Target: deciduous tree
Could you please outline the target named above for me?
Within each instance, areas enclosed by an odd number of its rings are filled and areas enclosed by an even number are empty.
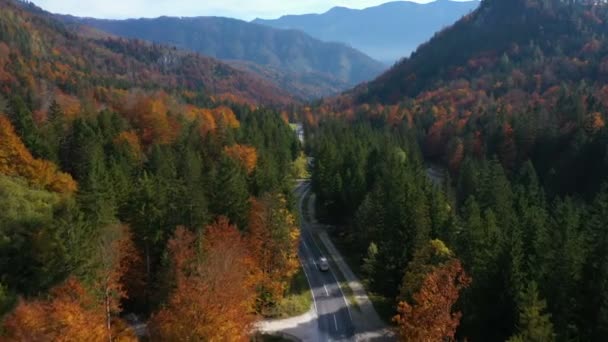
[[[206,228],[201,242],[194,233],[181,227],[177,228],[174,236],[168,243],[175,287],[166,305],[154,315],[150,323],[153,339],[165,341],[246,341],[254,317],[252,314],[255,295],[255,281],[252,273],[256,266],[249,255],[246,242],[239,231],[223,217]]]
[[[394,319],[398,326],[401,341],[421,342],[454,341],[454,336],[462,315],[459,311],[455,313],[451,310],[459,297],[460,291],[468,286],[471,281],[464,271],[459,261],[454,259],[442,265],[435,268],[426,275],[419,290],[414,294],[411,302],[403,301],[399,303],[398,310],[399,314]]]
[[[299,264],[297,253],[297,249],[299,238],[299,231],[295,224],[295,219],[287,208],[286,200],[282,195],[270,194],[259,200],[252,200],[249,218],[249,240],[250,248],[261,274],[257,285],[258,299],[257,310],[264,314],[269,314],[272,307],[278,303],[284,296],[292,277],[297,271]]]

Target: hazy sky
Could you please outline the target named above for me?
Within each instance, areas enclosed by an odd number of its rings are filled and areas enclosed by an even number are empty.
[[[39,6],[50,12],[102,18],[124,18],[155,17],[163,15],[174,16],[224,16],[250,20],[257,17],[266,18],[275,18],[285,14],[322,13],[335,6],[342,6],[352,8],[364,8],[381,4],[392,0],[32,0]],[[413,0],[411,1],[422,3],[430,2],[430,0]]]

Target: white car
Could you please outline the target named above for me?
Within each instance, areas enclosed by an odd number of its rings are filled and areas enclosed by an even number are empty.
[[[320,257],[318,262],[318,266],[319,270],[324,271],[328,271],[329,269],[329,265],[328,261],[326,257]]]

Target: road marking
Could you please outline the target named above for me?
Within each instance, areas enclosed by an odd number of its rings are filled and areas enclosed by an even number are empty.
[[[300,258],[300,263],[307,279],[307,281],[309,285],[310,290],[313,301],[315,312],[318,318],[319,313],[315,296],[314,290],[304,263],[302,261],[303,259],[301,255]],[[314,253],[311,253],[309,248],[304,239],[301,240],[306,250],[312,255]],[[313,256],[313,264],[314,262],[316,267],[316,264]]]
[[[329,295],[327,288],[325,284],[323,284],[323,287],[325,291],[326,296],[330,296]]]
[[[354,327],[354,321],[353,323],[352,315],[348,301],[337,278],[334,273],[330,267],[330,272],[332,276],[337,284],[339,289],[342,296],[341,296],[346,306],[350,321]],[[310,184],[308,183],[304,186],[304,190],[300,198],[299,203],[300,211],[303,212],[303,201],[307,194],[310,190]],[[319,246],[314,238],[312,234],[308,229],[306,232],[319,252],[321,254],[322,254],[321,250]],[[333,259],[333,256],[329,250],[329,248],[327,248],[330,255],[326,256]],[[334,259],[334,263],[338,264]],[[346,284],[349,286],[351,285]],[[310,197],[309,200],[310,202]],[[335,315],[334,318],[335,320]]]
[[[318,316],[318,310],[316,301],[315,296],[312,285],[309,278],[308,274],[304,265],[303,265],[301,261],[300,263],[307,279],[311,293],[315,310],[315,312]]]
[[[337,284],[341,294],[342,299],[345,303],[351,324],[354,329],[354,325],[350,308],[348,301],[342,290],[340,283],[334,273],[330,267],[330,272],[332,276]],[[301,187],[298,187],[299,192],[301,193],[301,197],[299,199],[299,207],[301,214],[303,211],[304,199],[310,190],[310,183],[303,183]],[[302,229],[303,233],[308,235],[312,240],[320,255],[322,254],[319,246],[309,230],[304,228],[308,223],[303,220],[302,225]],[[303,268],[312,294],[315,310],[318,318],[318,310],[314,292],[309,277],[304,266]],[[317,266],[316,261],[314,257],[314,254],[302,238],[303,245],[313,257],[313,263]],[[337,319],[335,314],[332,314],[334,321],[334,325],[337,333],[338,329],[338,324]],[[333,257],[330,252],[329,258],[330,256],[333,260]],[[302,265],[302,258],[300,258],[300,262]],[[327,294],[327,290],[324,283],[325,290]]]
[[[338,324],[337,319],[335,314],[332,314],[334,320],[334,324],[336,332],[338,331]]]

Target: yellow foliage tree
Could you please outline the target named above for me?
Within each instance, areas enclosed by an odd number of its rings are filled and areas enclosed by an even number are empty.
[[[69,174],[59,172],[56,165],[48,161],[36,159],[32,156],[16,133],[8,118],[0,114],[0,173],[10,176],[18,176],[26,179],[33,185],[39,186],[58,193],[74,193],[77,189],[77,184]]]
[[[268,195],[259,200],[253,199],[249,219],[249,232],[250,248],[261,272],[258,287],[258,303],[256,309],[263,314],[269,314],[272,309],[284,296],[292,277],[296,274],[299,264],[297,253],[297,248],[300,236],[294,217],[287,208],[287,202],[283,195]]]

